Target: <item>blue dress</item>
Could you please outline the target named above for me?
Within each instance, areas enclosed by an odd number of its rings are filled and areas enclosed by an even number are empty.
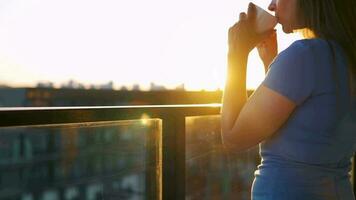
[[[346,55],[337,43],[319,39],[304,39],[295,42],[275,58],[262,84],[295,102],[297,106],[285,124],[270,138],[260,144],[261,163],[255,173],[255,179],[252,186],[252,200],[353,200],[354,197],[349,174],[356,136],[355,109],[351,102],[350,93],[348,85],[349,80]]]

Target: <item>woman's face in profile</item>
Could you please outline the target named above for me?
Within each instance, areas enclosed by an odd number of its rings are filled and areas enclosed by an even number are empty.
[[[278,21],[282,26],[284,32],[287,33],[291,33],[296,29],[300,29],[301,27],[298,22],[297,15],[297,1],[299,0],[272,0],[268,8],[271,11],[275,12],[275,16],[276,16]]]

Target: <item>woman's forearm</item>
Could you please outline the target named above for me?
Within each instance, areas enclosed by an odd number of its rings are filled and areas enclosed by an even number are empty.
[[[227,80],[226,78],[225,88],[223,93],[221,115],[221,124],[222,132],[223,136],[231,131],[240,112],[247,100],[246,79],[246,74],[247,70],[246,70],[248,55],[248,53],[235,53],[233,54],[229,53],[228,57]]]

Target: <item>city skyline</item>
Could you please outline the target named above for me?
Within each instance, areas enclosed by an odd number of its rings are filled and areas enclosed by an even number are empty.
[[[184,83],[178,84],[171,88],[169,88],[163,85],[153,82],[150,83],[149,86],[143,86],[137,83],[135,83],[131,85],[119,85],[113,82],[114,81],[109,81],[105,83],[89,84],[87,85],[72,79],[70,79],[65,82],[59,83],[56,84],[50,81],[41,81],[37,82],[34,86],[30,87],[14,87],[10,85],[2,84],[0,84],[0,89],[3,88],[17,89],[26,88],[30,88],[34,89],[38,88],[59,89],[83,89],[88,90],[93,89],[116,90],[125,90],[130,91],[128,90],[139,91],[152,91],[171,90],[184,91],[185,87]],[[222,89],[218,87],[215,91],[220,90]],[[205,89],[201,89],[200,91],[205,91]],[[209,91],[213,91],[215,90],[206,90]]]

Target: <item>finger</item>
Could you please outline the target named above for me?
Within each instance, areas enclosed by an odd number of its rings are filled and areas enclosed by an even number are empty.
[[[277,36],[276,31],[277,30],[269,30],[261,34],[262,37],[272,37]]]
[[[247,18],[251,20],[255,20],[256,18],[256,8],[254,4],[250,2],[248,6]]]
[[[273,32],[267,37],[271,39],[276,39],[277,37],[277,35],[276,30],[271,31]],[[268,34],[267,32],[266,34]]]
[[[273,34],[276,34],[275,30],[270,30],[268,31],[267,31],[263,33],[259,34],[258,38],[259,37],[262,41],[263,40],[265,39],[273,36]]]
[[[277,37],[276,29],[274,29],[274,31],[271,35],[271,37]]]
[[[265,47],[265,44],[262,42],[258,44],[257,43],[256,47],[261,49]]]
[[[246,20],[247,18],[247,14],[245,12],[241,12],[239,15],[239,20]]]

